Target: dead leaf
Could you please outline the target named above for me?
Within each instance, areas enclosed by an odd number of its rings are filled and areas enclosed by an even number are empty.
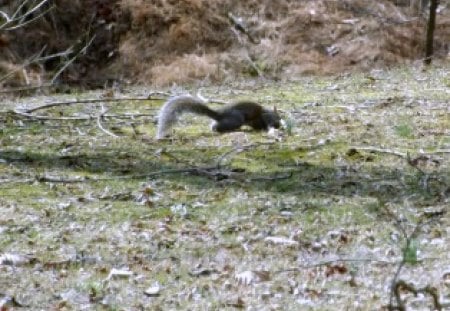
[[[344,264],[340,263],[342,264],[337,264],[329,265],[326,267],[326,271],[325,273],[326,277],[329,277],[336,274],[344,274],[348,272],[348,269]]]

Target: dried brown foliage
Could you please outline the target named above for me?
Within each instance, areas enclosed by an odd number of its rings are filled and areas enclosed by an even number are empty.
[[[81,55],[61,76],[63,82],[128,78],[141,83],[162,85],[174,83],[188,83],[200,80],[221,81],[258,74],[268,77],[287,78],[298,75],[336,73],[353,69],[361,70],[406,63],[423,57],[426,18],[410,2],[392,1],[347,0],[339,1],[324,0],[304,1],[280,0],[221,1],[217,0],[120,0],[115,1],[97,0],[54,0],[48,3],[55,7],[42,18],[31,24],[15,31],[0,33],[0,57],[13,64],[20,65],[26,59],[46,45],[45,55],[59,52],[72,45],[80,45],[95,34],[95,39],[86,54]],[[450,9],[447,2],[443,0],[444,9],[438,14],[435,41],[437,57],[445,57],[449,53],[447,39],[450,35]],[[239,17],[255,41],[236,29],[228,19],[229,12]],[[55,71],[65,59],[53,59],[42,63],[45,72]],[[11,10],[18,5],[18,1],[10,1],[5,7]]]

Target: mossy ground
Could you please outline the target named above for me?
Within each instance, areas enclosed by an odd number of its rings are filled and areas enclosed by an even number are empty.
[[[29,255],[37,260],[25,265],[0,265],[1,293],[16,298],[30,309],[181,310],[216,310],[240,308],[251,310],[349,309],[356,310],[378,309],[388,304],[392,277],[402,257],[403,237],[389,209],[410,233],[428,210],[448,210],[450,186],[450,72],[448,67],[427,70],[403,69],[325,78],[308,78],[295,82],[203,88],[203,96],[228,100],[250,98],[281,110],[290,128],[274,135],[245,131],[224,135],[210,133],[207,119],[185,116],[175,128],[173,138],[165,141],[154,141],[154,117],[162,101],[131,101],[78,104],[38,110],[32,114],[49,119],[23,118],[9,111],[14,108],[33,107],[49,102],[100,97],[96,92],[73,95],[25,97],[3,104],[0,125],[0,251],[4,254]],[[420,286],[431,285],[439,290],[442,300],[450,300],[446,270],[450,269],[449,216],[445,214],[437,220],[423,225],[417,238],[419,263],[407,266],[399,277]],[[414,298],[405,293],[411,309],[431,306],[430,297]],[[245,271],[256,271],[266,276],[247,285],[239,274]],[[133,271],[129,277],[107,277],[113,268]],[[157,282],[161,289],[153,298],[143,292]],[[115,138],[101,129],[96,120],[106,106],[107,110],[100,122],[104,128],[120,137]],[[267,237],[281,237],[290,242],[273,245]],[[143,94],[142,89],[132,89],[131,94]],[[409,154],[410,160],[399,155],[395,152]]]

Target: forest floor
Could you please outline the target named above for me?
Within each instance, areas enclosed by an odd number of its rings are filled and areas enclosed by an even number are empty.
[[[98,92],[17,98],[1,105],[0,117],[0,309],[35,310],[300,310],[378,310],[405,304],[409,311],[449,307],[450,297],[450,87],[450,67],[422,71],[412,68],[323,78],[304,78],[288,83],[250,83],[201,89],[203,96],[227,101],[249,98],[280,110],[287,124],[283,131],[268,134],[244,131],[223,135],[212,134],[205,118],[187,116],[175,127],[172,139],[156,142],[154,118],[163,100],[142,100],[151,91],[133,87],[118,93]],[[422,289],[416,297],[412,291]],[[31,110],[52,103],[60,103]]]

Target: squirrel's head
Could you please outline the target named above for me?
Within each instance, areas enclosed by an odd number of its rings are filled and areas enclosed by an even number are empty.
[[[274,128],[276,129],[280,128],[281,124],[281,118],[275,106],[272,111],[270,110],[266,110],[262,115],[263,120],[265,124],[266,129]]]

